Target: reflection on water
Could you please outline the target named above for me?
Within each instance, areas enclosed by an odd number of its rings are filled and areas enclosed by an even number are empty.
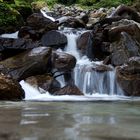
[[[0,140],[140,140],[140,102],[129,102],[104,102],[100,103],[96,102],[0,102]]]

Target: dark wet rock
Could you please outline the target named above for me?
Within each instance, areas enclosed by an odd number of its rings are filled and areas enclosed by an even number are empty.
[[[92,69],[98,72],[112,71],[114,69],[112,67],[107,65],[102,64],[100,65],[95,65],[97,66],[92,68]]]
[[[67,85],[65,86],[59,90],[53,93],[53,95],[84,95],[78,88],[77,86],[73,85]]]
[[[74,68],[76,64],[76,58],[73,56],[69,54],[63,52],[53,51],[52,56],[52,64],[53,68],[55,68],[59,71],[68,71]]]
[[[0,38],[0,51],[2,55],[1,54],[1,58],[2,60],[10,57],[20,53],[26,50],[38,47],[40,44],[40,43],[36,41],[36,42],[31,41],[33,40],[27,39],[22,39],[18,38],[20,39],[5,38]]]
[[[27,18],[27,22],[26,26],[21,27],[21,29],[19,31],[18,36],[21,38],[28,38],[34,40],[40,40],[43,34],[49,31],[53,30],[57,30],[58,28],[58,26],[56,22],[54,22],[51,20],[45,17],[40,13],[35,13],[33,14]]]
[[[121,66],[117,68],[117,75],[116,73],[118,83],[123,90],[125,95],[130,96],[140,96],[140,86],[139,88],[140,84],[140,57],[133,57],[129,59],[128,63]]]
[[[2,74],[0,74],[0,100],[19,100],[23,99],[25,95],[24,96],[24,92],[19,83],[11,78]]]
[[[111,64],[115,65],[116,66],[121,65],[127,62],[129,58],[135,56],[139,56],[140,52],[140,46],[139,39],[140,31],[138,27],[136,26],[138,25],[126,25],[128,26],[124,26],[113,28],[115,29],[110,30],[109,35],[111,39],[110,39],[113,43],[111,44],[110,49],[112,53],[111,54]]]
[[[77,40],[77,46],[78,50],[80,50],[83,55],[87,55],[88,57],[88,50],[91,46],[91,49],[93,45],[92,38],[92,33],[90,32],[86,32],[82,34],[81,34]]]
[[[140,23],[140,16],[135,10],[130,7],[123,5],[121,6],[120,6],[112,16],[119,16],[124,18],[133,20]]]
[[[39,33],[42,34],[48,31],[53,30],[57,30],[57,26],[58,27],[56,22],[53,22],[53,21],[49,19],[44,17],[41,13],[35,13],[33,14],[27,18],[27,25],[31,27],[35,30],[38,30]]]
[[[63,34],[57,31],[53,30],[54,31],[50,31],[43,35],[41,41],[44,46],[48,46],[56,49],[61,48],[63,49],[67,43],[67,37]]]
[[[1,28],[0,29],[0,35],[5,33],[5,30]]]
[[[48,74],[44,74],[46,75],[39,75],[28,77],[26,80],[27,83],[34,87],[38,89],[41,93],[44,92],[49,91],[47,92],[53,93],[61,88],[61,86],[59,82],[54,78],[52,78],[54,77]]]
[[[101,32],[91,33],[93,32],[86,32],[82,34],[77,40],[77,46],[79,50],[80,50],[83,55],[85,55],[92,60],[99,59],[99,60],[103,58],[104,58],[105,53],[103,49],[104,48],[103,45],[103,33]]]
[[[42,33],[39,32],[41,31],[35,30],[31,27],[29,26],[24,26],[22,27],[21,27],[18,33],[18,37],[21,38],[30,39],[34,40],[38,40],[42,37]]]
[[[27,51],[23,53],[7,59],[3,61],[0,62],[0,72],[10,75],[13,79],[15,79],[19,81],[28,77],[35,75],[43,74],[47,72],[51,69],[50,61],[51,53],[51,48],[43,47],[37,47],[39,48],[35,48],[30,51]]]
[[[70,18],[72,17],[69,18],[60,24],[63,25],[64,27],[77,28],[85,28],[86,26],[85,22],[79,18]]]
[[[118,21],[118,26],[113,27],[110,29],[108,35],[109,33],[109,39],[111,42],[119,40],[121,37],[121,33],[124,32],[125,32],[130,35],[134,38],[140,43],[140,37],[139,39],[140,34],[140,30],[138,26],[135,24],[130,23],[125,23],[125,21],[121,21],[123,22],[121,23],[120,24],[124,24],[125,25],[121,25],[120,26]],[[126,26],[125,24],[127,24]]]

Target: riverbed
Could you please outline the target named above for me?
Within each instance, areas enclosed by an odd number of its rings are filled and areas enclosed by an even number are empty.
[[[108,101],[96,102],[98,101],[90,102],[41,102],[24,101],[20,102],[0,102],[0,140],[140,140],[140,101]]]

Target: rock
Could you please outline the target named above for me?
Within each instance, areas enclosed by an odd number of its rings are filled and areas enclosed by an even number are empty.
[[[139,56],[140,52],[140,46],[139,39],[140,31],[137,25],[127,25],[125,26],[117,27],[111,30],[110,29],[109,36],[110,40],[113,42],[110,46],[111,52],[112,52],[111,57],[111,64],[118,66],[123,64],[127,62],[129,58],[135,56]]]
[[[77,28],[85,28],[86,26],[86,25],[82,19],[77,18],[73,18],[69,17],[71,18],[66,19],[66,21],[61,23],[60,25],[63,25],[64,27]]]
[[[35,30],[33,28],[29,26],[22,26],[19,31],[18,34],[18,36],[19,38],[32,39],[33,41],[40,40],[42,36],[42,33],[39,32],[41,31]]]
[[[112,16],[120,16],[127,19],[133,20],[140,23],[140,15],[134,10],[130,7],[123,5],[121,6],[119,6]]]
[[[55,95],[85,95],[76,87],[78,86],[72,85],[67,85],[65,86],[59,90],[52,94]]]
[[[86,32],[82,34],[81,34],[77,40],[77,47],[80,51],[82,55],[86,55],[88,58],[93,59],[94,59],[93,48],[93,36],[92,32]]]
[[[35,30],[38,30],[39,33],[42,34],[48,31],[53,30],[57,30],[58,27],[56,22],[53,22],[53,21],[49,19],[44,17],[41,13],[35,13],[33,14],[27,18],[27,25],[31,27]]]
[[[4,34],[5,32],[5,30],[1,28],[0,29],[0,35]]]
[[[51,93],[51,94],[60,89],[61,87],[60,83],[54,78],[50,75],[48,74],[44,74],[46,75],[39,75],[33,76],[26,78],[26,82],[32,86],[36,88],[42,93],[42,88],[44,93],[45,92],[47,91]]]
[[[23,53],[7,59],[3,61],[0,62],[0,72],[10,75],[13,79],[15,79],[19,81],[28,77],[35,75],[43,74],[50,71],[51,67],[50,61],[51,53],[51,48],[43,47],[37,47],[39,48],[35,48],[30,51],[27,51]]]
[[[53,51],[52,56],[52,61],[51,59],[52,63],[52,67],[58,70],[59,71],[68,71],[74,68],[76,64],[76,58],[73,56],[69,54],[63,52]]]
[[[100,65],[95,65],[97,66],[92,68],[92,69],[98,72],[112,71],[114,69],[112,67],[107,65],[102,64]]]
[[[0,38],[0,51],[2,55],[1,54],[1,59],[3,60],[7,58],[11,57],[15,55],[25,51],[26,50],[38,47],[40,44],[40,43],[36,41],[36,42],[31,41],[33,40],[27,39],[22,39],[18,38],[20,39],[5,38]]]
[[[35,13],[33,14],[27,18],[27,25],[22,27],[21,28],[19,31],[18,36],[21,38],[26,38],[34,40],[40,40],[43,34],[44,34],[49,31],[54,30],[56,30],[58,27],[57,22],[53,22],[53,21],[45,17],[40,13]]]
[[[125,23],[126,22],[122,20],[122,23],[121,22],[119,23],[124,24],[124,25],[120,25],[118,22],[118,26],[113,25],[115,26],[113,27],[109,30],[109,38],[110,42],[116,41],[119,40],[122,32],[125,32],[130,35],[134,38],[140,43],[140,37],[139,39],[140,33],[140,29],[137,25],[132,23],[133,24],[129,23],[126,23],[126,26]]]
[[[19,83],[11,78],[2,74],[0,74],[0,100],[21,100],[25,97],[24,92]]]
[[[44,46],[48,46],[56,49],[61,48],[63,49],[67,43],[67,37],[63,34],[57,31],[53,30],[54,31],[50,31],[43,35],[41,41]]]
[[[124,64],[124,65],[117,68],[117,72],[116,75],[118,83],[123,90],[125,95],[128,96],[140,96],[140,87],[139,89],[140,83],[140,57],[133,57],[131,58],[130,58],[127,64]]]

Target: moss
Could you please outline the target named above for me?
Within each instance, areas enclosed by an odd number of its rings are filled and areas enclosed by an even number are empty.
[[[48,6],[47,2],[45,1],[36,1],[31,3],[33,11],[37,12],[42,8]]]
[[[2,28],[7,31],[12,31],[12,30],[14,31],[23,24],[23,20],[19,12],[16,10],[12,8],[7,4],[2,2],[0,2],[0,28]]]

